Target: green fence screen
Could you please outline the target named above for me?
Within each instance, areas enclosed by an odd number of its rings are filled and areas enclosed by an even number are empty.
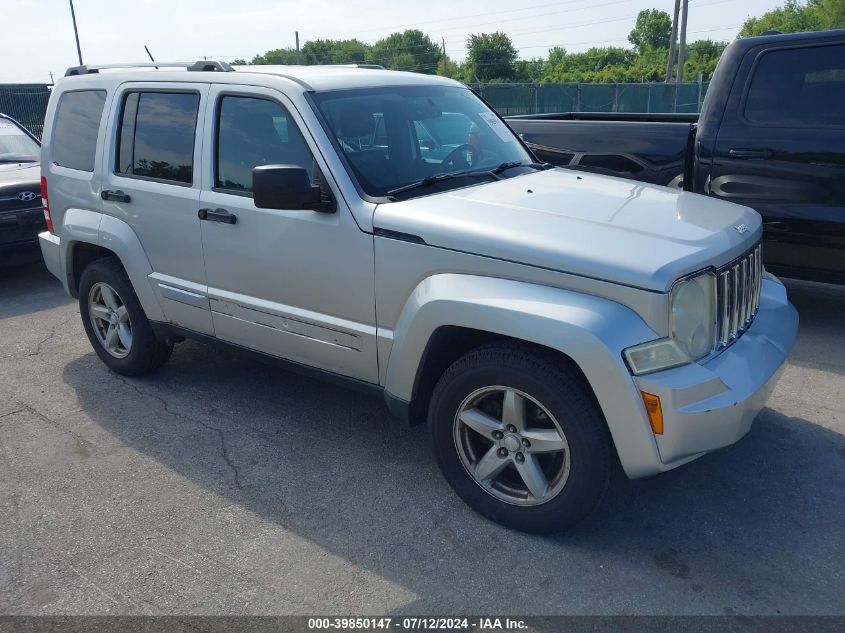
[[[44,118],[50,94],[50,86],[46,84],[0,84],[0,112],[15,119],[40,139],[42,134]]]
[[[585,83],[548,84],[472,84],[472,88],[503,116],[513,115],[564,112],[614,112],[693,113],[698,112],[709,83],[687,82],[678,84],[670,83],[629,83],[607,84]]]

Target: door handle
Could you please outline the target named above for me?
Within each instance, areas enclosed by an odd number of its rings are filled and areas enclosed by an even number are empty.
[[[759,150],[737,149],[732,149],[728,151],[731,158],[742,159],[768,159],[772,157],[772,150]]]
[[[203,220],[231,224],[235,224],[237,220],[237,216],[224,209],[220,208],[214,210],[205,208],[198,211],[198,216],[200,220]]]
[[[131,199],[129,195],[120,190],[113,191],[111,190],[101,190],[101,199],[108,201],[112,201],[125,203],[129,203]]]

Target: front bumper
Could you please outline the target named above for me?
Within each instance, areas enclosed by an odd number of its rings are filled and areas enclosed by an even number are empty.
[[[696,363],[644,376],[634,378],[637,389],[660,396],[664,422],[664,433],[655,436],[661,464],[655,464],[655,472],[671,469],[705,453],[734,443],[746,434],[776,385],[797,335],[798,313],[787,299],[785,287],[774,278],[768,276],[763,279],[759,311],[752,325],[737,342],[716,357],[700,364]]]

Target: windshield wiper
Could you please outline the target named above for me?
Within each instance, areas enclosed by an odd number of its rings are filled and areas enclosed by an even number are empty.
[[[32,163],[39,162],[35,159],[25,158],[0,158],[0,163],[4,164],[11,163]]]
[[[450,173],[439,173],[391,190],[386,193],[387,196],[393,196],[411,190],[419,188],[424,188],[443,181],[464,177],[497,177],[491,171],[481,170],[465,171]]]
[[[545,170],[554,166],[547,163],[526,163],[518,161],[512,161],[510,162],[504,162],[489,171],[490,174],[497,175],[502,173],[507,170],[517,167],[529,167],[536,170]]]
[[[470,170],[451,173],[439,173],[391,190],[387,192],[386,196],[393,196],[414,189],[427,187],[439,182],[456,178],[465,177],[491,177],[497,181],[500,174],[509,169],[517,167],[529,167],[536,170],[544,170],[555,167],[548,163],[527,163],[516,161],[510,161],[504,162],[492,169],[486,170]]]

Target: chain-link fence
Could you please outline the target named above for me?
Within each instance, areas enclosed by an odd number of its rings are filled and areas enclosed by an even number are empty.
[[[0,112],[15,119],[40,139],[42,134],[45,113],[50,94],[50,84],[0,84]]]
[[[503,116],[560,112],[637,112],[669,113],[676,112],[691,113],[698,112],[708,86],[707,82],[687,82],[683,83],[626,83],[608,84],[586,83],[542,84],[473,84],[473,88]],[[0,84],[0,112],[12,116],[37,136],[41,137],[50,88],[48,84]]]
[[[699,111],[709,82],[656,83],[619,83],[601,84],[597,83],[529,84],[472,84],[472,88],[503,116],[513,115],[570,112],[694,113]]]

